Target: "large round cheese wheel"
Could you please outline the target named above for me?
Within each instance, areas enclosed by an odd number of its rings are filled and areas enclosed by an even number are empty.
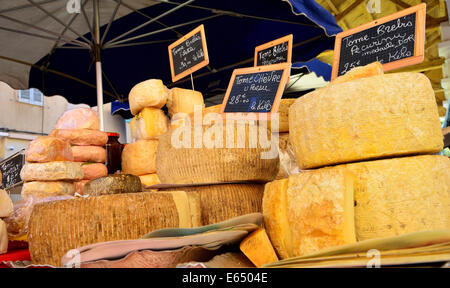
[[[271,137],[269,132],[257,125],[241,124],[220,124],[208,126],[184,126],[167,132],[160,137],[156,159],[157,174],[162,184],[190,184],[217,183],[241,181],[254,181],[265,182],[273,180],[278,173],[279,165],[278,151],[275,143],[271,142]]]
[[[33,181],[48,181],[71,180],[79,180],[83,179],[84,175],[83,169],[79,163],[71,162],[50,162],[46,163],[28,163],[24,165],[21,171],[20,175],[22,180],[26,182]]]
[[[126,174],[132,174],[138,176],[155,173],[156,169],[155,161],[158,144],[158,140],[140,140],[133,143],[127,144],[125,146],[122,153],[122,172]]]
[[[42,181],[33,181],[24,183],[22,188],[21,197],[24,198],[31,196],[42,198],[58,196],[63,195],[73,195],[75,191],[75,187],[73,183],[69,182],[59,181],[50,181],[46,182]]]
[[[58,120],[55,126],[55,129],[86,129],[99,130],[100,126],[99,118],[98,117],[97,112],[89,108],[78,108],[66,111]]]
[[[75,162],[86,162],[105,163],[106,159],[106,151],[103,147],[97,146],[72,146],[71,149],[72,149],[73,157]]]
[[[169,115],[172,117],[179,113],[184,113],[188,114],[193,113],[196,105],[200,107],[199,110],[204,109],[204,102],[203,97],[201,92],[190,89],[184,89],[175,87],[169,90],[167,104]]]
[[[106,176],[108,175],[108,171],[106,165],[105,165],[101,163],[80,163],[82,168],[84,172],[84,176],[83,180],[91,180]]]
[[[114,174],[107,176],[101,177],[94,180],[88,182],[84,187],[84,193],[87,195],[95,196],[111,194],[142,192],[142,187],[140,179],[137,176],[128,174]]]
[[[85,146],[104,146],[108,141],[108,137],[107,133],[101,131],[84,129],[54,129],[49,135],[60,138],[68,142],[72,145]]]
[[[30,142],[26,150],[26,162],[39,162],[66,161],[72,161],[74,160],[70,145],[65,141],[61,139],[55,137],[47,136],[40,136]]]
[[[137,84],[133,87],[130,92],[128,97],[130,106],[131,114],[136,115],[143,109],[147,107],[151,107],[159,109],[163,107],[166,103],[168,94],[168,90],[161,80],[157,79],[150,79]]]
[[[132,138],[136,140],[146,140],[157,139],[161,135],[167,131],[169,123],[169,119],[168,118],[161,109],[150,108],[146,107],[140,112],[130,121],[130,125]]]

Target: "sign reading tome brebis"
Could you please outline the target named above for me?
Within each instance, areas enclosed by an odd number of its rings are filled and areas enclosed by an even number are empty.
[[[337,34],[335,44],[332,76],[332,80],[337,77],[344,74],[353,68],[359,66],[363,66],[371,63],[377,61],[383,64],[383,70],[387,71],[402,67],[419,63],[423,61],[424,57],[425,24],[426,10],[426,4],[422,3],[417,5],[390,15],[349,30]]]
[[[172,80],[173,82],[177,81],[209,64],[209,59],[206,42],[204,26],[202,24],[172,44],[168,46]]]
[[[292,55],[292,49],[293,35],[291,34],[256,47],[255,49],[254,66],[259,66],[276,64],[281,63],[291,63]]]

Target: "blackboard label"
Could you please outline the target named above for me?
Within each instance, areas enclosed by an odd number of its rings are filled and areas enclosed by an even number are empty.
[[[425,14],[425,3],[418,5],[347,31],[338,34],[336,38],[336,43],[333,67],[333,79],[338,76],[345,74],[350,70],[358,66],[363,66],[377,61],[383,64],[384,71],[419,63],[423,60],[424,40],[424,35],[425,27],[423,18]]]
[[[169,46],[169,55],[172,77],[174,82],[192,73],[209,64],[208,52],[207,52],[205,36],[203,25],[201,25]]]
[[[3,189],[10,188],[22,182],[20,175],[21,170],[25,162],[25,156],[22,149],[22,151],[17,153],[6,159],[0,162],[0,170],[2,174],[2,185],[1,185]]]
[[[265,44],[259,46],[255,48],[255,66],[260,66],[277,64],[282,63],[291,63],[292,47],[292,34],[287,36],[280,38]]]
[[[283,93],[289,73],[290,64],[278,64],[276,65],[270,65],[259,67],[239,69],[234,70],[233,74],[222,105],[222,112],[227,113],[238,113],[242,114],[255,113],[264,113],[269,114],[277,112],[279,101]]]

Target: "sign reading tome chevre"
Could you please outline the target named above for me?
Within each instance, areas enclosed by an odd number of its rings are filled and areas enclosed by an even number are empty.
[[[344,74],[353,68],[359,66],[363,66],[371,63],[377,61],[383,64],[383,70],[387,71],[402,67],[419,63],[423,61],[424,57],[425,24],[426,10],[426,3],[420,4],[393,14],[340,33],[336,36],[332,76],[332,79]]]
[[[259,119],[262,113],[265,113],[266,119],[270,119],[272,113],[276,113],[290,72],[290,64],[286,63],[249,68],[237,69],[234,70],[225,95],[221,110],[222,113],[229,113],[230,118],[240,118],[250,113],[257,113],[255,118]]]
[[[0,162],[0,169],[2,177],[0,186],[4,189],[13,187],[18,184],[22,182],[20,175],[21,170],[25,162],[24,150],[19,152]]]
[[[272,41],[256,47],[255,50],[254,66],[259,66],[276,64],[283,63],[291,63],[292,55],[292,49],[293,35],[291,34],[286,36]]]
[[[199,26],[172,44],[168,46],[172,81],[174,82],[208,65],[209,63],[209,58],[206,43],[205,33],[203,24]]]

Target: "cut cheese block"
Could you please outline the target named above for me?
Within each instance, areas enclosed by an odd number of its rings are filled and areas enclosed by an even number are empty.
[[[84,193],[87,195],[95,196],[111,194],[127,193],[142,192],[141,180],[137,176],[128,174],[115,174],[96,179],[88,182],[84,188]]]
[[[157,79],[151,79],[142,82],[134,86],[131,90],[129,94],[129,101],[131,113],[134,115],[136,115],[143,109],[147,107],[151,107],[159,109],[165,105],[167,100],[168,90],[161,80]]]
[[[34,181],[30,182],[27,182],[23,184],[21,195],[22,198],[26,198],[32,196],[40,198],[44,198],[57,196],[64,195],[74,195],[75,189],[74,184],[70,182],[56,181],[42,182],[44,181]]]
[[[79,163],[71,162],[49,162],[47,163],[28,163],[24,165],[21,171],[21,179],[26,182],[31,181],[47,181],[70,180],[79,180],[83,179],[84,175],[83,170]]]
[[[80,162],[79,164],[80,164],[84,172],[84,176],[83,180],[91,180],[99,178],[108,175],[108,171],[106,165],[105,165],[101,163],[84,163]]]
[[[127,144],[125,146],[122,153],[122,172],[126,174],[132,174],[138,176],[155,173],[156,171],[156,166],[155,161],[158,144],[158,140],[140,140],[133,143]],[[169,158],[165,160],[170,161]]]
[[[303,169],[319,167],[328,165],[395,156],[432,153],[442,150],[443,146],[442,134],[434,92],[428,78],[420,73],[399,73],[375,76],[332,85],[312,92],[297,99],[291,106],[289,111],[290,133],[290,138],[299,167]]]
[[[65,141],[61,139],[55,137],[47,136],[41,136],[30,142],[26,150],[26,162],[40,162],[65,161],[72,161],[74,160],[70,145]]]
[[[83,129],[100,130],[100,124],[99,119],[97,113],[93,110],[89,108],[77,108],[65,112],[58,120],[55,126],[55,129]]]
[[[355,213],[356,235],[359,241],[375,238],[397,236],[403,234],[425,230],[431,230],[450,229],[450,159],[443,156],[424,155],[420,156],[399,158],[356,163],[345,166],[357,176],[355,184]]]
[[[336,84],[351,81],[357,79],[370,77],[374,76],[381,75],[384,73],[382,64],[379,62],[373,62],[373,63],[363,66],[356,67],[352,69],[345,74],[341,76],[338,77],[331,82],[331,84]]]
[[[108,141],[108,137],[107,133],[100,131],[84,129],[58,129],[51,131],[50,136],[58,137],[68,142],[72,145],[85,146],[105,146]]]
[[[187,184],[218,183],[240,181],[256,181],[265,182],[273,180],[278,172],[279,166],[279,161],[276,144],[271,141],[270,132],[256,125],[240,124],[231,125],[218,123],[211,126],[187,126],[167,132],[160,137],[156,159],[156,165],[157,173],[161,183],[170,184]]]
[[[172,117],[179,113],[184,113],[188,114],[193,113],[196,105],[201,107],[200,109],[204,108],[204,102],[203,97],[201,92],[196,91],[188,89],[176,88],[171,88],[168,94],[167,104],[169,115]]]
[[[10,197],[6,191],[2,189],[0,189],[0,218],[5,218],[9,216],[9,215],[13,213],[13,203]]]
[[[0,254],[6,253],[8,250],[8,237],[7,230],[5,222],[3,222],[0,218]]]
[[[240,244],[240,249],[251,262],[258,268],[266,264],[278,261],[278,258],[270,241],[266,232],[264,228],[260,228],[252,233],[243,240]]]
[[[289,175],[294,174],[298,171],[298,167],[296,163],[295,157],[292,151],[292,148],[289,142],[289,133],[278,133],[279,141],[279,146],[278,150],[280,162],[280,167],[276,179],[281,179],[289,177]]]
[[[160,184],[160,182],[157,174],[155,173],[153,174],[148,174],[139,176],[140,179],[143,186],[146,187],[158,184]]]
[[[355,233],[353,199],[353,175],[346,169],[324,168],[317,170],[309,171],[291,176],[287,179],[277,180],[266,184],[263,202],[263,212],[265,225],[271,241],[281,259],[308,254],[326,248],[356,242]]]
[[[190,215],[199,213],[199,211],[191,211],[191,203],[187,197],[179,197],[179,192],[175,196],[171,193],[159,193],[145,192],[141,193],[135,193],[108,195],[49,202],[35,205],[29,223],[29,231],[28,236],[29,248],[33,264],[47,264],[61,266],[61,257],[70,250],[91,244],[108,241],[137,239],[153,230],[165,228],[189,228],[195,226]]]
[[[106,159],[106,151],[103,147],[95,146],[73,146],[71,147],[75,163],[76,162],[88,162],[105,163]]]
[[[278,126],[275,125],[275,122],[269,121],[267,121],[267,127],[270,131],[275,132],[289,132],[289,120],[288,116],[289,114],[289,107],[294,103],[296,99],[295,98],[291,99],[285,98],[287,99],[281,99],[277,113],[278,113]],[[271,126],[274,125],[274,127]]]
[[[85,195],[84,189],[85,185],[91,180],[79,180],[81,181],[76,181],[72,184],[74,184],[74,194],[77,193],[80,195]]]
[[[167,191],[182,190],[187,192],[188,194],[197,192],[200,196],[202,225],[207,225],[216,223],[247,214],[261,212],[264,188],[264,184],[217,184],[215,185],[211,185],[191,186],[171,188],[162,188],[158,191]]]
[[[137,140],[146,140],[157,139],[161,135],[167,131],[169,123],[169,119],[162,110],[153,108],[145,108],[140,112],[132,119],[130,123],[131,133],[132,137]]]

